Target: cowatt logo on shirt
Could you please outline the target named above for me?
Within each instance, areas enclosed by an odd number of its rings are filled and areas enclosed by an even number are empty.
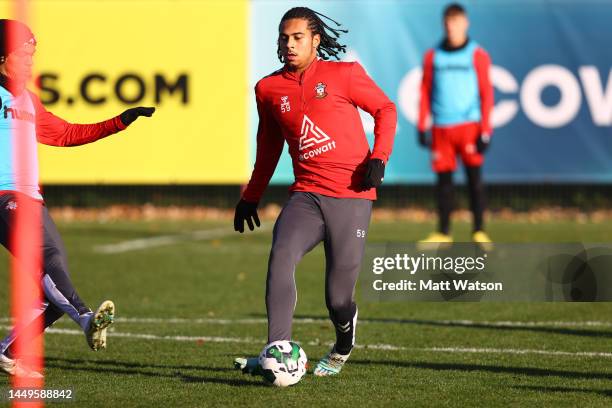
[[[326,133],[313,123],[313,122],[308,116],[304,115],[301,131],[301,135],[299,143],[299,160],[304,161],[336,148],[336,142],[332,140]],[[311,149],[303,153],[301,153],[307,149]]]

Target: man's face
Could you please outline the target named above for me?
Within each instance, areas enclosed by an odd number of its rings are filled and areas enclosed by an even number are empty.
[[[30,43],[26,43],[12,52],[8,55],[3,66],[3,72],[9,77],[18,82],[26,82],[30,80],[32,76],[33,56],[36,50],[36,46]]]
[[[286,65],[291,69],[299,72],[303,70],[316,58],[317,48],[320,42],[320,35],[312,35],[312,31],[308,27],[308,21],[304,19],[290,19],[283,22],[279,35],[278,42],[283,59]]]
[[[457,14],[449,16],[444,19],[444,25],[446,37],[451,43],[455,43],[464,41],[467,36],[468,26],[469,28],[469,22],[465,14]]]

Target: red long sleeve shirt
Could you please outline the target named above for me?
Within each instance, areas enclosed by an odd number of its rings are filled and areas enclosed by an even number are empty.
[[[118,132],[126,128],[126,127],[121,121],[119,116],[97,123],[89,124],[76,124],[70,123],[48,111],[41,102],[37,95],[30,93],[30,96],[34,105],[36,118],[36,135],[38,142],[46,145],[66,147],[71,146],[78,146],[94,142],[100,139]]]
[[[391,153],[396,130],[397,116],[395,106],[367,74],[359,63],[331,62],[315,59],[301,75],[282,69],[264,78],[257,83],[255,90],[259,120],[256,161],[249,183],[243,194],[243,199],[252,202],[258,202],[270,181],[282,152],[284,142],[287,142],[292,160],[295,180],[289,191],[311,192],[334,197],[376,199],[376,189],[362,190],[361,185],[368,160],[374,158],[387,162]],[[357,107],[373,115],[375,122],[375,142],[371,153]]]

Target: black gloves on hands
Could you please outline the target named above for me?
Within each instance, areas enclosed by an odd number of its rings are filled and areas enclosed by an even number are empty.
[[[257,227],[260,227],[260,221],[258,217],[257,210],[258,203],[252,203],[241,199],[236,206],[235,212],[234,223],[234,230],[243,233],[244,231],[244,221],[246,221],[250,230],[253,231],[254,227],[253,220]]]
[[[488,148],[490,144],[490,135],[486,134],[481,134],[477,140],[476,145],[477,151],[480,153],[484,153]]]
[[[379,187],[382,183],[384,179],[385,164],[382,160],[378,159],[371,159],[367,164],[367,166],[362,185],[363,190],[367,190]]]
[[[128,109],[121,114],[120,117],[121,122],[126,126],[128,126],[133,122],[140,116],[144,116],[151,117],[155,110],[155,107],[137,107]]]
[[[422,147],[429,148],[431,144],[426,131],[419,131],[418,134],[418,142]]]

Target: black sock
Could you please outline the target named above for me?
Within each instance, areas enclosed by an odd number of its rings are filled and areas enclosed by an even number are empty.
[[[355,317],[357,313],[357,308],[355,303],[351,303],[350,307],[345,310],[340,310],[330,315],[336,331],[336,342],[334,348],[337,353],[344,355],[348,355],[351,351],[353,347],[353,341],[355,330]]]
[[[466,173],[468,181],[468,187],[470,203],[470,208],[473,215],[473,228],[474,232],[478,231],[482,231],[484,227],[483,216],[485,205],[485,197],[484,186],[482,182],[481,171],[481,166],[470,167],[466,166]]]
[[[438,205],[438,215],[439,221],[438,232],[445,234],[449,234],[450,228],[450,218],[454,204],[454,191],[452,179],[452,172],[441,172],[437,174],[438,178],[436,188],[436,194]]]

